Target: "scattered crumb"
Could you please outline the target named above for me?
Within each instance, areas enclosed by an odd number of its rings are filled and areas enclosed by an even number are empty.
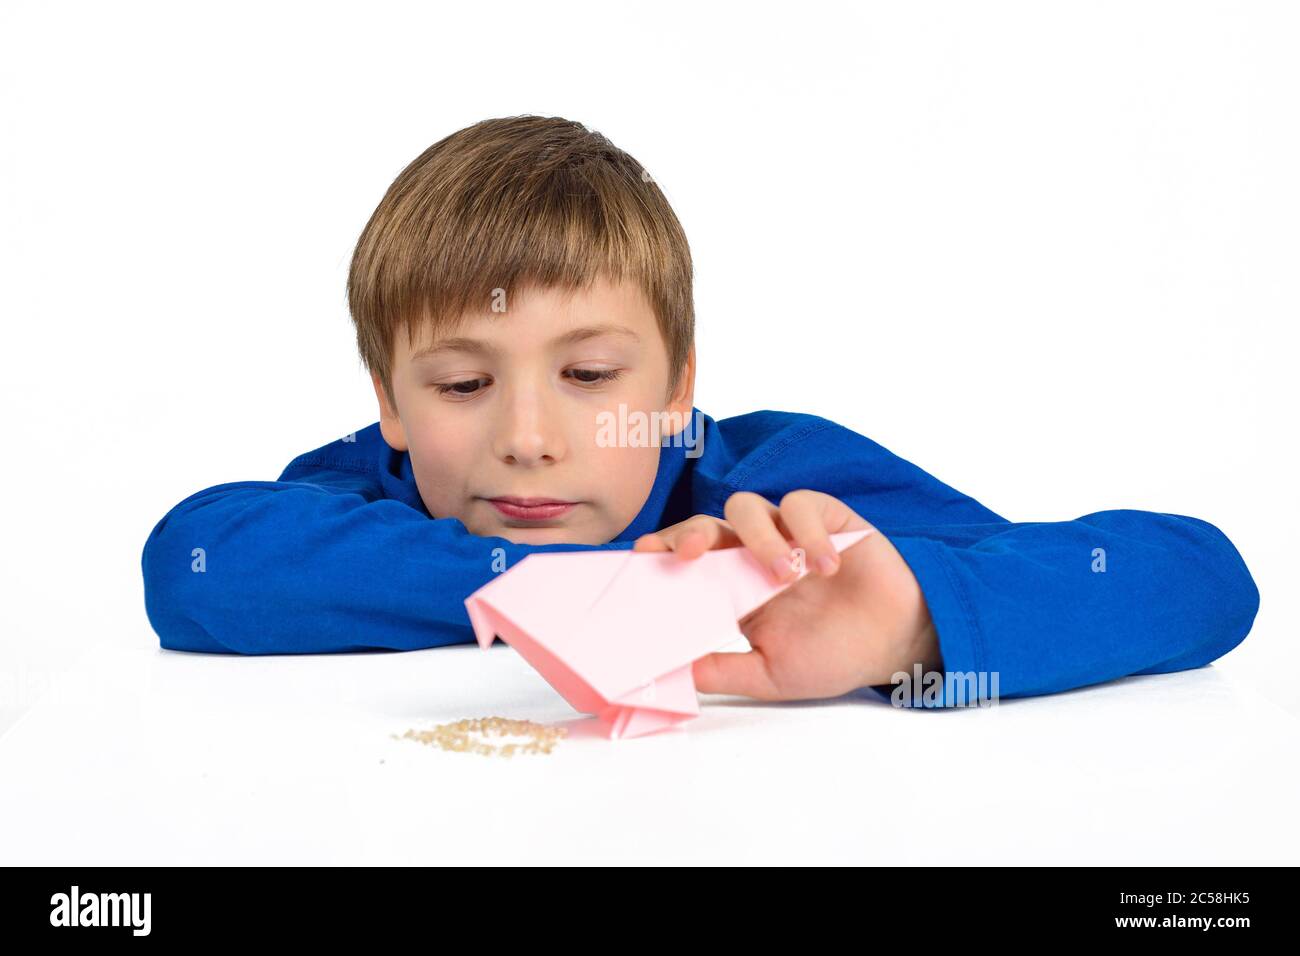
[[[413,739],[429,745],[436,745],[445,750],[511,757],[518,753],[536,754],[541,753],[550,754],[561,737],[567,736],[567,730],[559,727],[551,727],[526,720],[515,720],[497,717],[462,719],[463,720],[437,726],[430,730],[409,730],[400,738],[390,735],[394,739]],[[492,744],[479,738],[491,735],[532,738],[526,743]]]

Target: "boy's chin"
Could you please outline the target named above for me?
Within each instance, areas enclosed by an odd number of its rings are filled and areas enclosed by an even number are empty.
[[[479,532],[483,534],[504,538],[516,544],[572,544],[595,545],[608,543],[612,536],[603,537],[589,529],[577,529],[560,526],[531,528],[504,527],[494,531]]]

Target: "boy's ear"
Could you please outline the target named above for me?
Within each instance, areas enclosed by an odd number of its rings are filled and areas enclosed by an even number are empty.
[[[689,424],[693,403],[693,398],[695,374],[695,347],[693,343],[689,350],[684,369],[674,392],[669,398],[667,411],[679,414],[684,425]]]
[[[389,402],[378,374],[372,374],[372,382],[380,408],[380,425],[382,435],[388,445],[395,451],[404,452],[408,450],[408,445],[404,430],[396,411]]]

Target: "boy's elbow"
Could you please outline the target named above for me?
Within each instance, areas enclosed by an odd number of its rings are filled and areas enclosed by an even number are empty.
[[[1210,602],[1215,634],[1212,643],[1212,655],[1204,663],[1219,657],[1238,646],[1251,631],[1260,606],[1260,592],[1241,554],[1226,534],[1216,526],[1205,520],[1187,516],[1173,515],[1196,528],[1208,550],[1199,577],[1204,588],[1203,597]]]
[[[1202,519],[1188,518],[1206,534],[1214,548],[1216,559],[1223,571],[1223,593],[1225,608],[1231,621],[1240,626],[1243,638],[1252,625],[1260,605],[1260,592],[1241,554],[1226,534],[1216,526]]]
[[[229,653],[230,649],[219,643],[198,621],[192,603],[197,592],[183,575],[197,574],[201,568],[202,554],[189,555],[189,561],[183,562],[184,555],[167,532],[168,517],[164,517],[152,530],[142,550],[141,563],[146,617],[159,640],[160,647],[168,650]]]
[[[1217,527],[1201,519],[1161,513],[1160,520],[1175,522],[1185,539],[1182,548],[1193,545],[1173,571],[1178,584],[1173,599],[1188,610],[1184,613],[1175,613],[1169,622],[1177,631],[1171,638],[1183,646],[1180,654],[1134,673],[1141,674],[1161,674],[1203,667],[1222,657],[1240,645],[1250,633],[1260,605],[1260,593],[1243,559],[1229,538]]]
[[[1237,586],[1232,592],[1227,608],[1228,616],[1227,625],[1233,638],[1231,647],[1235,647],[1243,641],[1252,629],[1260,606],[1260,593],[1254,579],[1241,556],[1225,535],[1223,540],[1238,573],[1235,579]]]

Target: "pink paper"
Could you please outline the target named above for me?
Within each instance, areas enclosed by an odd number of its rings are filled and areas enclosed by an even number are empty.
[[[488,649],[497,635],[518,651],[577,711],[598,716],[612,738],[639,736],[670,727],[700,714],[691,665],[696,660],[743,637],[737,621],[807,574],[806,569],[788,583],[778,584],[746,547],[709,551],[690,561],[668,552],[644,553],[629,551],[553,552],[532,554],[469,596],[465,602],[479,645]],[[873,528],[830,535],[837,552],[875,532]]]

